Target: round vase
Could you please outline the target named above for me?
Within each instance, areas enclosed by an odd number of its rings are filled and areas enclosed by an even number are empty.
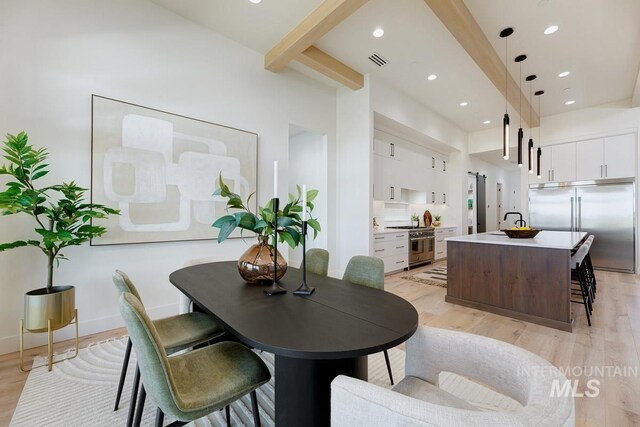
[[[268,236],[260,236],[256,244],[252,245],[238,260],[238,269],[241,276],[248,284],[271,284],[274,280],[274,257],[275,251],[273,246],[268,244]],[[286,272],[287,268],[287,262],[278,250],[277,260],[278,258],[277,276],[277,280],[280,280]]]
[[[75,286],[53,286],[50,290],[43,288],[33,290],[26,293],[24,300],[24,327],[31,332],[43,332],[47,331],[48,320],[51,320],[51,326],[52,330],[56,330],[68,325],[73,319],[75,315]]]

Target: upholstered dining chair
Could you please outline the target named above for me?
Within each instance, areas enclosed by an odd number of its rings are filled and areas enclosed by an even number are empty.
[[[355,256],[350,259],[342,279],[354,284],[365,286],[381,290],[384,290],[384,264],[382,260],[376,257],[364,256]],[[393,377],[387,350],[383,351],[391,385],[394,385]]]
[[[140,425],[147,392],[157,407],[155,426],[162,426],[166,415],[176,420],[170,426],[181,426],[228,406],[233,402],[249,393],[251,398],[254,425],[260,426],[256,389],[270,380],[270,372],[260,357],[239,343],[231,342],[222,342],[177,355],[168,356],[154,322],[150,320],[141,302],[133,294],[126,292],[120,296],[119,307],[138,358],[138,364],[143,382],[141,387],[134,424],[136,427]]]
[[[308,272],[319,275],[324,276],[328,276],[329,259],[330,255],[328,251],[324,249],[316,248],[311,248],[306,253],[306,267]]]
[[[169,354],[184,350],[210,341],[223,335],[224,329],[211,317],[203,313],[194,312],[156,320],[153,322],[163,348]],[[117,269],[111,277],[119,294],[130,293],[140,300],[140,296],[138,291],[128,275]],[[115,402],[114,411],[118,409],[127,372],[132,346],[131,337],[127,343]],[[135,402],[138,392],[140,376],[138,367],[136,367],[130,404],[127,426],[132,426],[135,409]]]
[[[568,380],[559,370],[542,358],[516,346],[497,340],[462,332],[426,327],[422,327],[406,342],[406,377],[391,390],[350,377],[338,376],[331,384],[331,427],[385,426],[390,425],[475,427],[516,426],[557,426],[567,427],[575,425],[575,404],[571,393],[552,393],[555,388],[565,390]],[[495,391],[518,402],[513,409],[506,411],[480,408],[444,390],[439,387],[439,375],[443,372],[454,373],[488,386]]]

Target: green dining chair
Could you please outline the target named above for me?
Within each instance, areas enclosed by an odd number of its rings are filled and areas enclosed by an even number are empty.
[[[329,259],[330,255],[328,251],[324,249],[316,248],[311,248],[306,253],[306,264],[307,272],[323,276],[328,276]],[[301,263],[301,268],[303,267]]]
[[[164,350],[170,354],[203,344],[220,337],[224,334],[224,328],[209,315],[199,312],[191,312],[153,321],[161,343]],[[140,300],[140,296],[138,291],[128,275],[117,269],[111,277],[119,294],[130,293]],[[114,411],[118,409],[127,372],[132,346],[131,337],[127,343],[115,402]],[[138,367],[136,367],[129,409],[127,426],[132,426],[135,410],[135,402],[139,388],[140,374]]]
[[[165,415],[176,420],[169,426],[181,426],[225,407],[249,393],[251,398],[254,425],[260,426],[256,389],[269,381],[271,377],[269,370],[260,357],[241,344],[234,342],[222,342],[177,355],[168,356],[162,343],[161,338],[154,322],[150,320],[141,302],[133,294],[126,292],[120,296],[119,307],[137,355],[142,382],[134,423],[136,427],[140,425],[147,392],[157,407],[155,426],[162,426]]]
[[[355,256],[350,259],[342,279],[354,284],[365,286],[381,290],[384,290],[384,262],[379,258],[367,256]],[[391,385],[394,385],[393,377],[387,350],[383,350]]]

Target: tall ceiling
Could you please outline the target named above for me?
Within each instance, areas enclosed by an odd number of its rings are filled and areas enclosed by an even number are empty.
[[[534,74],[539,75],[532,88],[546,90],[542,102],[542,116],[632,97],[640,66],[640,0],[463,0],[500,57],[504,59],[504,40],[497,36],[501,29],[510,26],[516,31],[509,39],[509,72],[518,81],[519,69],[512,59],[519,54],[528,54],[528,59],[522,65],[522,75]],[[498,125],[505,108],[504,98],[429,8],[423,0],[371,0],[314,44],[332,56],[364,74],[369,73],[381,77],[391,85],[429,107],[467,131],[474,131]],[[320,4],[322,0],[265,0],[256,5],[246,0],[150,0],[190,20],[216,31],[260,53],[265,53]],[[367,58],[374,52],[388,60],[388,64],[380,68]],[[560,27],[556,33],[544,36],[543,29],[554,24]],[[372,31],[379,26],[386,32],[382,38],[372,38]],[[562,71],[571,71],[570,75],[563,78],[556,77]],[[437,74],[437,80],[427,81],[428,74]],[[529,86],[524,82],[522,91],[528,94]],[[564,105],[567,100],[575,100],[575,105]],[[304,69],[303,65],[292,65],[297,69]],[[537,98],[532,103],[537,110]],[[462,108],[460,102],[469,102]]]

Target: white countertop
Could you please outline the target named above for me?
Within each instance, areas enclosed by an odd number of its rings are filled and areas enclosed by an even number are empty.
[[[408,233],[408,230],[397,229],[389,228],[380,228],[378,229],[374,229],[373,234],[378,234],[397,233]]]
[[[446,238],[447,241],[473,243],[492,244],[518,246],[571,250],[586,236],[586,232],[545,231],[541,231],[535,238],[529,239],[508,238],[504,233],[498,231],[468,235]]]

